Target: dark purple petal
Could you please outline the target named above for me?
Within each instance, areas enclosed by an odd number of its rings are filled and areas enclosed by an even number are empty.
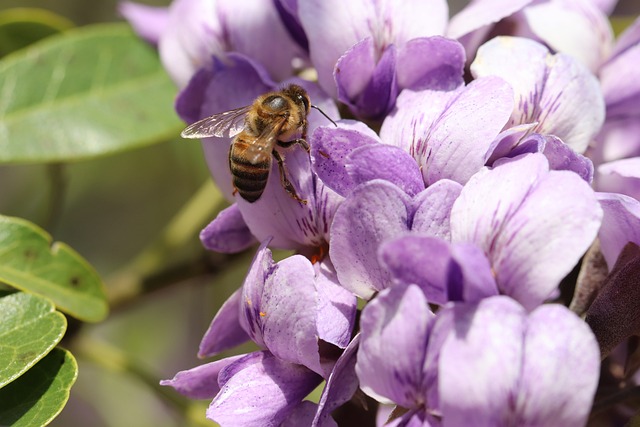
[[[478,173],[464,187],[451,212],[452,242],[472,242],[479,246],[488,256],[501,292],[511,296],[530,310],[548,298],[564,276],[569,273],[594,240],[601,223],[602,213],[593,191],[586,182],[570,171],[549,171],[547,159],[541,154],[530,154],[516,159],[503,161],[498,167]],[[537,267],[545,264],[544,270]]]
[[[341,121],[338,128],[331,126],[317,128],[312,134],[310,140],[312,163],[313,170],[326,185],[342,196],[347,196],[356,185],[346,170],[347,156],[355,149],[364,145],[380,143],[380,138],[364,123],[352,121]]]
[[[623,159],[603,164],[598,167],[597,190],[605,192],[613,192],[627,195],[640,201],[640,157],[633,158]]]
[[[178,372],[171,380],[161,380],[160,385],[173,387],[176,391],[185,396],[192,399],[212,399],[220,390],[218,383],[218,377],[221,370],[227,366],[245,356],[243,355],[229,357],[221,360],[205,364],[189,370]]]
[[[397,83],[400,89],[408,88],[414,90],[430,89],[435,90],[452,90],[464,84],[463,76],[465,60],[464,48],[456,41],[437,36],[426,38],[418,38],[410,40],[404,45],[398,48],[396,69]]]
[[[304,367],[280,360],[266,351],[250,353],[228,366],[220,372],[219,381],[221,390],[212,402],[207,411],[207,418],[225,426],[250,427],[279,426],[308,393],[321,382],[321,377]]]
[[[594,169],[592,161],[588,158],[574,151],[560,139],[552,135],[541,136],[545,141],[543,153],[547,158],[549,165],[552,170],[567,170],[575,172],[584,180],[589,183],[593,181]]]
[[[510,154],[530,132],[535,127],[537,123],[532,123],[530,124],[523,124],[511,127],[503,131],[495,138],[487,152],[486,157],[486,166],[492,166],[495,161],[503,157],[511,156]]]
[[[399,285],[384,290],[364,308],[360,321],[361,341],[356,364],[356,372],[360,381],[360,387],[364,392],[378,400],[388,403],[392,402],[406,408],[412,408],[420,406],[424,392],[421,387],[423,383],[422,367],[424,362],[430,329],[434,316],[421,289],[414,285],[405,286]]]
[[[243,251],[256,243],[256,240],[247,226],[236,203],[221,211],[215,219],[200,232],[200,239],[204,247],[209,250],[225,253],[235,253]]]
[[[311,427],[322,427],[327,423],[332,421],[330,414],[336,409],[351,399],[358,388],[359,384],[355,369],[357,351],[359,347],[360,339],[359,333],[351,341],[335,364],[331,373],[328,377],[319,402],[317,411]]]
[[[338,209],[334,218],[330,238],[330,254],[340,282],[343,286],[362,298],[368,299],[377,291],[383,289],[389,284],[390,278],[389,273],[379,265],[377,258],[378,245],[387,239],[408,231],[411,200],[401,189],[386,181],[374,180],[357,187]]]
[[[551,55],[546,47],[532,40],[516,37],[497,37],[485,43],[479,50],[475,60],[471,66],[471,72],[476,78],[492,75],[500,77],[507,81],[513,89],[515,105],[508,126],[538,122],[535,131],[541,134],[551,134],[560,138],[578,153],[584,152],[590,142],[598,132],[604,120],[604,102],[598,81],[586,67],[566,54]]]
[[[394,278],[402,283],[418,285],[424,292],[429,302],[442,305],[450,301],[459,301],[474,302],[487,297],[497,295],[498,291],[491,270],[491,266],[483,253],[475,245],[465,244],[452,245],[441,239],[417,235],[409,235],[384,242],[379,251],[382,264],[388,268]]]
[[[565,307],[557,304],[542,305],[532,312],[528,318],[524,342],[524,360],[516,406],[516,411],[523,426],[543,426],[556,427],[585,425],[591,409],[600,371],[600,354],[595,337],[585,322]]]
[[[450,92],[427,91],[414,92],[406,90],[399,95],[395,111],[384,121],[380,133],[382,140],[406,149],[416,159],[422,170],[423,178],[426,184],[430,185],[441,179],[449,179],[463,184],[476,172],[484,166],[486,154],[492,142],[506,123],[513,109],[513,94],[508,84],[499,78],[492,77],[476,80],[466,87]]]
[[[522,370],[523,356],[523,336],[526,330],[526,311],[518,304],[508,297],[499,296],[482,300],[477,304],[458,304],[446,309],[453,312],[453,325],[440,351],[439,364],[439,385],[443,426],[464,426],[472,419],[475,426],[491,426],[510,425],[509,420],[513,420],[513,398],[517,391]]]
[[[585,320],[596,336],[600,347],[601,357],[604,358],[620,343],[631,336],[640,334],[640,289],[640,247],[634,243],[628,243],[624,248],[606,281],[601,291],[597,296],[588,310]]]
[[[341,56],[336,64],[334,74],[337,87],[337,96],[339,100],[347,105],[355,116],[372,120],[381,120],[392,109],[399,90],[396,80],[396,48],[393,44],[385,48],[381,55],[377,51],[372,38],[368,37],[356,44]]]
[[[242,290],[238,288],[225,302],[216,314],[204,336],[203,337],[199,347],[198,356],[202,358],[216,355],[220,352],[234,347],[248,341],[250,338],[240,324],[240,314]]]
[[[126,1],[118,3],[118,10],[132,26],[135,32],[141,37],[153,45],[157,45],[161,35],[166,29],[168,25],[169,15],[169,10],[165,7],[157,7]]]
[[[450,213],[453,205],[462,190],[462,186],[456,182],[444,179],[438,181],[424,190],[414,199],[413,203],[415,210],[411,227],[411,231],[424,233],[431,236],[441,238],[447,241],[451,239],[450,220]]]
[[[604,215],[598,237],[600,238],[601,249],[604,256],[610,269],[612,269],[620,253],[625,245],[629,242],[633,242],[640,245],[640,202],[627,196],[613,193],[596,193],[599,202],[604,212]]]
[[[348,173],[356,186],[375,179],[382,179],[393,183],[412,197],[424,189],[424,185],[421,173],[415,160],[405,151],[395,146],[384,144],[370,144],[358,148],[348,155],[346,167]]]

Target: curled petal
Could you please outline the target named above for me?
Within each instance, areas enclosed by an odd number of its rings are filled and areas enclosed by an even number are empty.
[[[160,381],[160,385],[173,387],[178,392],[183,395],[192,399],[212,399],[220,390],[218,383],[218,377],[221,370],[243,357],[244,356],[234,356],[216,361],[188,370],[179,372],[170,380],[164,380]]]
[[[221,371],[219,378],[220,391],[207,410],[207,418],[225,426],[250,427],[275,426],[280,425],[309,392],[313,390],[321,381],[321,377],[304,367],[280,360],[266,351],[250,353],[236,361]]]
[[[247,226],[238,208],[237,204],[233,204],[219,213],[215,219],[200,232],[200,239],[204,247],[209,250],[225,253],[235,253],[243,251],[256,243],[256,240]]]
[[[216,355],[220,352],[234,347],[248,341],[249,337],[241,325],[240,318],[241,299],[242,295],[241,288],[231,295],[218,311],[202,339],[199,349],[198,356],[202,358]]]
[[[363,311],[360,324],[361,330],[361,341],[356,366],[356,371],[363,391],[378,400],[388,403],[392,402],[406,408],[419,407],[423,393],[421,387],[423,383],[422,366],[424,362],[431,323],[434,317],[422,290],[415,285],[405,286],[398,285],[385,290],[369,303]]]

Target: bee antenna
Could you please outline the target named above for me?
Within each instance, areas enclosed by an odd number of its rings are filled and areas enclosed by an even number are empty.
[[[311,105],[311,107],[317,110],[333,124],[334,124],[334,126],[338,127],[334,120],[333,120],[324,112],[317,106],[315,105]]]

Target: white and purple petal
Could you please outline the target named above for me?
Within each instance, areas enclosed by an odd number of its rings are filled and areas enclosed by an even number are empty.
[[[137,34],[148,42],[154,45],[158,44],[161,34],[166,31],[169,19],[169,12],[168,8],[151,6],[128,1],[123,1],[118,4],[118,10],[123,17],[130,23]]]
[[[279,426],[302,400],[310,392],[321,382],[322,378],[313,372],[302,366],[289,363],[281,360],[266,351],[262,351],[249,354],[224,368],[220,373],[219,378],[220,391],[207,410],[207,418],[225,426],[250,427]]]
[[[633,157],[614,161],[600,165],[597,172],[597,191],[625,194],[640,201],[640,157]]]
[[[415,232],[424,233],[428,235],[450,241],[451,237],[450,218],[451,210],[462,189],[462,185],[450,180],[444,179],[436,182],[424,190],[415,197],[413,202],[414,212],[411,224],[411,230]]]

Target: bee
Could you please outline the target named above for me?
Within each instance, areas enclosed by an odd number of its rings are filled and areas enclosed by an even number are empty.
[[[316,106],[310,104],[310,99],[305,89],[292,83],[281,90],[267,93],[260,96],[250,105],[213,115],[191,124],[181,134],[182,138],[234,137],[229,150],[229,164],[233,180],[234,191],[247,201],[253,203],[260,198],[266,186],[273,158],[277,161],[282,186],[291,197],[302,204],[306,204],[306,200],[300,198],[288,177],[283,156],[276,150],[276,146],[287,148],[299,143],[308,153],[311,149],[306,141],[308,124],[307,117],[311,108],[315,108],[336,126],[335,122]]]

